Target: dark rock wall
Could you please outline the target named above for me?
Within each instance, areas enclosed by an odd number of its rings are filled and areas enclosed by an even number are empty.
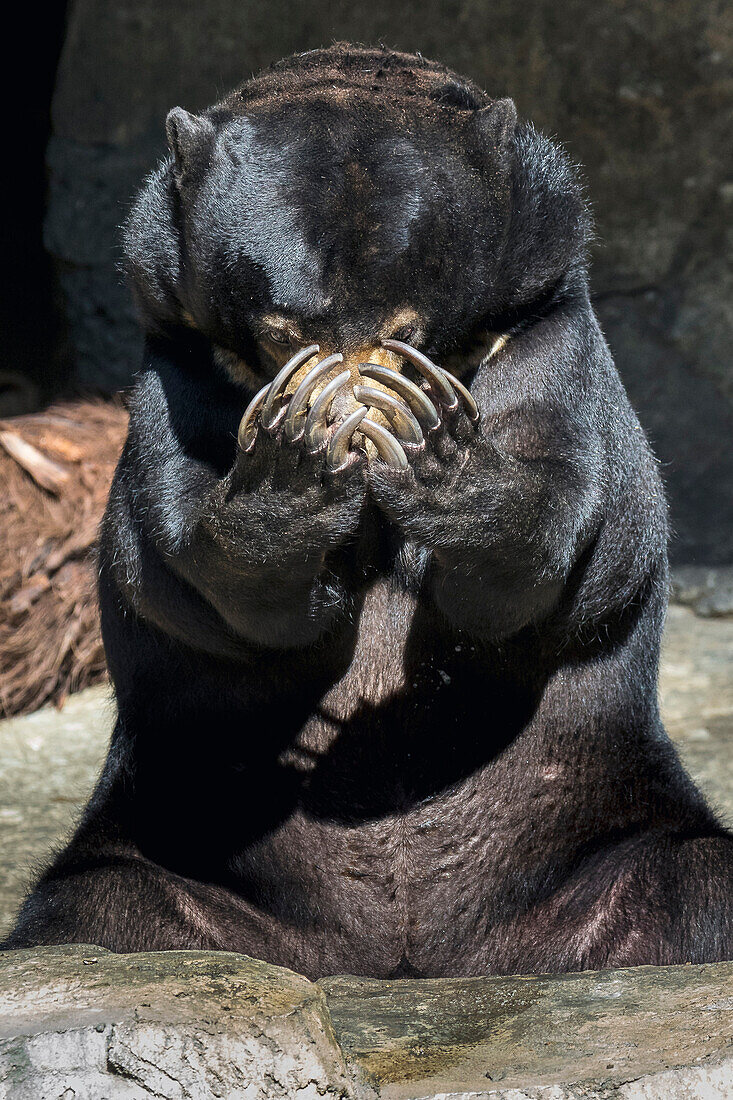
[[[49,148],[50,198],[45,241],[58,264],[79,376],[84,383],[108,388],[126,384],[137,363],[139,343],[129,301],[118,274],[120,224],[139,181],[163,150],[163,119],[171,105],[201,108],[269,61],[341,38],[422,51],[473,77],[493,95],[513,95],[522,114],[561,139],[584,167],[598,227],[592,280],[601,320],[628,388],[664,466],[676,532],[673,556],[680,562],[733,562],[733,370],[733,273],[731,267],[733,68],[733,9],[719,0],[524,0],[372,0],[371,4],[320,0],[116,0],[73,0],[53,105],[54,134]]]
[[[45,154],[51,131],[50,105],[56,69],[65,35],[67,0],[54,0],[40,17],[36,6],[14,6],[12,33],[6,33],[6,41],[31,45],[25,77],[19,81],[15,65],[5,65],[7,89],[3,129],[2,205],[0,209],[0,247],[2,279],[0,302],[0,417],[12,416],[38,408],[65,385],[71,369],[71,352],[64,338],[64,310],[52,259],[43,246],[43,222],[46,194]]]

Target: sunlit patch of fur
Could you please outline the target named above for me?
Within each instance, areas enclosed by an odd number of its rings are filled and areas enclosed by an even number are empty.
[[[264,333],[269,329],[292,337],[295,343],[302,343],[304,344],[308,342],[297,323],[294,319],[281,314],[270,314],[263,316],[260,320],[260,326]]]
[[[508,334],[498,334],[491,345],[486,359],[490,359],[500,352],[507,344],[510,338]]]
[[[408,307],[403,307],[395,312],[385,324],[382,331],[382,338],[390,338],[401,329],[409,326],[414,328],[415,333],[411,340],[407,341],[409,343],[419,342],[422,333],[422,329],[419,316],[415,309]]]
[[[233,352],[218,345],[213,345],[213,352],[214,362],[236,383],[251,389],[259,389],[266,380],[260,373],[255,371],[242,359]]]
[[[459,354],[447,356],[440,364],[459,378],[494,359],[507,345],[510,338],[509,334],[502,334],[494,332],[485,332],[480,335],[470,349],[464,350]]]

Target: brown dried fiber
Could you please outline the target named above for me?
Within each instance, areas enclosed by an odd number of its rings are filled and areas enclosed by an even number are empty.
[[[105,666],[95,594],[95,556],[97,534],[111,480],[127,430],[127,413],[118,403],[81,399],[57,404],[43,411],[0,421],[0,717],[31,711],[50,701],[60,705],[69,693],[105,678]]]

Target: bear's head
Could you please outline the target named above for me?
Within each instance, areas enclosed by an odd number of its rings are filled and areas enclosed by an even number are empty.
[[[260,376],[270,376],[300,344],[318,342],[323,349],[366,349],[393,335],[443,357],[481,344],[482,335],[518,322],[523,312],[583,272],[590,223],[578,181],[563,152],[529,125],[518,125],[513,101],[492,98],[437,64],[409,55],[339,46],[289,59],[242,86],[217,105],[197,115],[175,107],[168,116],[166,128],[171,155],[148,180],[134,206],[125,230],[125,259],[146,327],[154,331],[189,324]]]

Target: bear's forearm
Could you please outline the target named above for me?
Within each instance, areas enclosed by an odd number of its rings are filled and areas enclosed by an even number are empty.
[[[276,561],[254,563],[245,555],[237,555],[229,542],[221,542],[204,530],[199,530],[188,546],[169,558],[170,567],[199,591],[233,633],[255,644],[281,648],[299,647],[312,644],[346,614],[351,602],[347,587],[335,567],[328,568],[324,551],[291,563],[284,569]]]
[[[165,552],[145,538],[130,539],[125,559],[112,559],[102,543],[101,580],[119,592],[123,606],[131,609],[145,622],[189,647],[219,657],[240,659],[252,645],[286,649],[310,645],[347,616],[353,599],[335,567],[329,571],[327,584],[319,573],[277,575],[274,570],[243,574],[212,547],[197,545],[196,541],[175,553]]]
[[[456,627],[481,637],[494,638],[509,636],[531,623],[541,621],[558,605],[569,573],[594,526],[597,502],[592,491],[573,470],[535,469],[524,476],[515,461],[509,473],[500,462],[494,470],[485,470],[480,489],[464,498],[463,506],[457,505],[449,542],[433,546],[429,587],[439,611]]]
[[[194,643],[191,625],[200,623],[207,640],[201,646],[211,652],[236,652],[237,642],[287,648],[310,645],[349,613],[352,597],[342,574],[344,567],[336,542],[311,522],[307,534],[289,528],[276,513],[275,494],[229,494],[229,478],[217,479],[179,464],[175,468],[151,470],[142,491],[126,492],[124,476],[115,485],[108,520],[108,541],[125,546],[125,553],[111,567],[127,604],[148,621],[185,642]]]
[[[430,579],[430,590],[436,606],[453,627],[482,639],[493,640],[511,636],[531,623],[541,621],[557,606],[563,591],[564,579],[561,575],[540,577],[530,567],[525,571],[516,567],[508,572],[501,562],[485,559],[479,562],[467,561],[454,553],[443,558],[434,553]]]
[[[586,301],[552,313],[511,341],[497,366],[486,365],[478,373],[473,391],[482,415],[480,430],[463,469],[440,499],[450,523],[436,526],[436,538],[432,545],[431,591],[436,604],[453,624],[481,636],[504,637],[546,617],[560,601],[570,571],[601,522],[608,505],[609,486],[620,476],[612,467],[613,433],[597,406],[597,395],[588,389],[587,376],[591,363],[604,364],[608,354]]]

